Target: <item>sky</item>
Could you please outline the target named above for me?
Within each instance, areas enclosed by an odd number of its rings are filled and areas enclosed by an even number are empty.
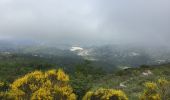
[[[83,44],[108,43],[119,44],[124,43],[149,45],[164,45],[168,46],[170,43],[170,0],[0,0],[0,39],[17,39],[34,40],[55,43],[76,43]]]

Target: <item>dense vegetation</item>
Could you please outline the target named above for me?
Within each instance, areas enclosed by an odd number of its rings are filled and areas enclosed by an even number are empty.
[[[4,82],[0,82],[0,99],[7,100],[58,100],[75,100],[79,99],[88,100],[128,100],[128,98],[134,100],[138,99],[141,100],[166,100],[170,99],[170,81],[167,80],[169,79],[161,78],[157,79],[159,80],[154,81],[150,81],[144,82],[144,90],[142,91],[138,94],[136,99],[132,99],[130,94],[126,95],[126,92],[122,92],[127,90],[123,89],[123,87],[118,89],[108,88],[99,88],[101,87],[96,88],[92,87],[80,98],[80,94],[76,94],[76,91],[74,87],[73,89],[71,84],[70,86],[69,80],[70,80],[68,75],[61,69],[56,70],[52,69],[54,70],[45,71],[45,72],[40,71],[36,71],[29,73],[24,76],[17,79],[12,83],[10,85]],[[75,84],[78,85],[79,87],[79,84]],[[133,88],[137,88],[137,85],[136,87]],[[132,91],[135,92],[137,91]]]
[[[84,61],[74,58],[70,58],[73,60],[67,63],[67,58],[65,63],[61,59],[57,61],[57,57],[53,56],[50,58],[48,57],[46,58],[23,54],[13,54],[7,55],[1,54],[0,67],[0,99],[7,99],[11,100],[16,99],[16,100],[21,99],[31,99],[35,100],[39,98],[40,99],[61,99],[76,100],[74,99],[80,100],[84,99],[85,100],[100,100],[98,99],[105,100],[138,100],[138,99],[143,100],[169,100],[170,90],[169,82],[170,78],[170,64],[166,64],[150,66],[145,65],[135,68],[128,68],[117,71],[110,71],[109,73],[100,67],[97,66],[91,62],[86,60]],[[58,78],[58,76],[65,77],[63,78]],[[57,64],[59,63],[63,63],[63,65]],[[50,70],[52,69],[59,69],[57,70]],[[60,69],[58,68],[62,68],[63,70]],[[79,61],[76,63],[75,61]],[[56,94],[59,93],[60,95]]]

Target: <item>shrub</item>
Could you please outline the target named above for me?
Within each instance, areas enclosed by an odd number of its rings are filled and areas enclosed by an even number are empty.
[[[52,100],[65,100],[69,99],[70,100],[74,100],[76,99],[76,95],[74,94],[72,89],[70,85],[68,84],[69,80],[69,76],[67,74],[63,73],[65,72],[61,69],[57,70],[50,70],[46,72],[36,71],[28,74],[23,77],[18,79],[11,84],[11,88],[8,94],[9,98],[11,98],[15,100]]]
[[[162,78],[160,79],[156,82],[146,82],[145,84],[145,88],[143,93],[140,97],[140,100],[166,100],[170,99],[169,95],[170,97],[170,82],[168,81],[163,78]]]
[[[105,89],[101,88],[95,91],[90,91],[86,93],[86,94],[83,98],[83,100],[128,100],[128,99],[124,92],[120,90],[109,89]]]
[[[158,80],[157,83],[159,90],[158,91],[160,95],[162,100],[169,100],[170,98],[170,81],[169,81],[164,78],[162,78]]]
[[[156,84],[152,82],[146,82],[145,84],[145,88],[146,88],[143,93],[140,97],[141,100],[161,100],[160,95],[161,94],[157,93],[157,88],[158,90],[157,84]]]

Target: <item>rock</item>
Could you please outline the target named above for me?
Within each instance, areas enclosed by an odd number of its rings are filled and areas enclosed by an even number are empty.
[[[141,74],[144,76],[148,76],[153,74],[150,70],[147,70]]]
[[[128,87],[122,83],[121,82],[119,86],[123,88],[124,88]]]

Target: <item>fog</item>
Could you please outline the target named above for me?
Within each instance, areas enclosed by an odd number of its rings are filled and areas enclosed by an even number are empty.
[[[30,40],[41,41],[51,43],[58,43],[87,44],[108,44],[106,43],[115,44],[123,44],[148,45],[152,45],[169,46],[170,42],[170,0],[0,0],[0,39],[8,40],[12,39],[19,40]]]

